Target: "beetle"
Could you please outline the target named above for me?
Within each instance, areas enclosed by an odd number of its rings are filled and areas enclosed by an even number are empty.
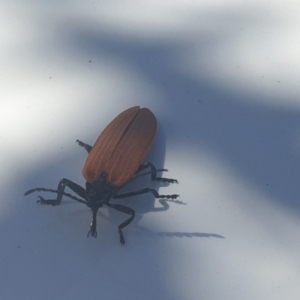
[[[122,112],[105,128],[96,141],[93,147],[79,140],[75,141],[88,152],[87,158],[82,171],[82,174],[86,181],[86,187],[84,188],[68,179],[64,178],[60,181],[56,190],[45,188],[35,188],[27,191],[24,195],[28,195],[36,191],[44,191],[57,193],[57,198],[52,200],[47,200],[40,196],[38,202],[42,204],[55,206],[60,204],[63,196],[65,196],[84,204],[91,209],[92,215],[90,227],[87,236],[97,237],[97,211],[104,205],[129,215],[131,216],[117,227],[121,244],[123,245],[125,241],[122,230],[133,221],[135,214],[135,210],[123,205],[110,203],[111,199],[117,199],[129,197],[151,192],[155,198],[177,199],[180,196],[176,194],[166,195],[160,195],[155,189],[145,188],[136,191],[123,194],[119,194],[119,191],[129,182],[136,177],[138,173],[150,167],[150,172],[143,174],[151,174],[151,180],[169,183],[178,183],[176,179],[157,177],[157,171],[168,171],[164,169],[156,169],[152,163],[148,162],[143,162],[153,143],[157,128],[157,122],[153,113],[148,109],[135,106]],[[71,194],[65,192],[67,186],[80,197],[79,199]]]

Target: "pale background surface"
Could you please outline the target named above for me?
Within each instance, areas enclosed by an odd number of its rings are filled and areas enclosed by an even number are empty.
[[[1,235],[0,258],[1,263],[0,282],[1,299],[9,300],[20,299],[135,299],[282,300],[298,300],[300,293],[300,101],[299,97],[300,65],[300,2],[291,0],[209,1],[95,1],[2,1],[0,5],[0,130],[1,150],[0,227]],[[134,105],[151,108],[160,125],[156,143],[148,158],[158,166],[170,169],[165,175],[180,180],[179,184],[159,188],[160,193],[179,193],[184,204],[169,203],[168,209],[159,212],[161,204],[150,195],[124,200],[127,205],[136,209],[137,217],[124,231],[126,246],[120,246],[116,227],[127,215],[103,208],[98,215],[98,239],[86,238],[91,214],[85,206],[67,199],[58,208],[36,205],[37,193],[24,198],[24,191],[37,186],[55,188],[60,179],[66,177],[84,186],[81,170],[86,157],[85,151],[76,145],[75,140],[79,139],[92,144],[102,130],[118,113]],[[130,185],[127,190],[154,185],[144,178]]]

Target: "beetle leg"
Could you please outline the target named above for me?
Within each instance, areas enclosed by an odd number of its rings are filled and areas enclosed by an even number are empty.
[[[93,147],[87,144],[82,142],[83,141],[77,140],[76,141],[79,145],[80,146],[85,148],[88,153],[91,151],[92,148]]]
[[[106,205],[119,211],[128,214],[132,216],[126,220],[118,226],[118,232],[120,237],[120,241],[123,246],[125,242],[125,240],[122,231],[122,229],[131,223],[134,218],[135,214],[135,211],[132,209],[128,207],[122,205],[116,204],[112,204],[108,203]]]
[[[151,168],[151,178],[152,180],[161,181],[169,183],[177,183],[179,182],[175,179],[171,179],[167,178],[157,177],[157,171],[167,171],[167,169],[163,169],[157,170],[153,164],[149,162],[147,162],[142,164],[141,164],[138,169],[136,173],[136,174],[145,169],[149,167]]]
[[[97,236],[97,229],[96,231],[97,223],[97,214],[98,208],[94,208],[96,209],[92,209],[92,218],[91,220],[90,229],[87,235],[88,238],[90,235],[96,238]]]
[[[75,197],[74,198],[70,197],[71,195],[64,193],[64,191],[67,186],[72,190],[78,195],[84,199],[86,198],[85,193],[85,189],[80,186],[77,184],[65,178],[61,180],[58,185],[57,191],[55,191],[53,192],[57,192],[57,199],[51,200],[45,200],[44,198],[40,197],[39,196],[40,200],[37,201],[41,203],[54,206],[60,204],[63,196],[64,194],[77,201],[86,204],[86,201],[79,199]]]
[[[124,198],[132,196],[134,196],[147,193],[152,193],[154,197],[158,199],[159,198],[176,199],[180,196],[176,194],[166,195],[160,195],[156,190],[149,188],[145,188],[138,191],[134,192],[132,192],[128,193],[114,196],[113,198],[115,199],[120,198]]]

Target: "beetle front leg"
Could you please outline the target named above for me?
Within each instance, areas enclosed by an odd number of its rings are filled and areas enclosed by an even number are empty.
[[[84,199],[86,199],[85,191],[86,190],[77,184],[69,180],[64,178],[59,182],[57,190],[57,199],[46,200],[42,197],[40,195],[38,202],[42,204],[45,204],[55,206],[60,204],[64,193],[65,188],[68,187],[72,190],[78,195]],[[86,202],[82,200],[80,202],[80,199],[72,198],[73,199],[79,202],[85,203],[86,205]]]
[[[128,214],[132,216],[126,220],[118,226],[118,231],[120,238],[120,242],[123,246],[125,242],[125,240],[123,234],[122,229],[131,223],[135,216],[135,211],[132,209],[128,207],[122,205],[116,204],[112,204],[108,203],[106,205],[119,211]]]
[[[96,231],[97,223],[97,214],[98,208],[94,208],[93,210],[92,208],[92,217],[90,227],[90,229],[87,235],[88,238],[90,235],[96,238],[97,236],[97,229]]]
[[[157,177],[157,171],[167,171],[167,169],[157,170],[153,164],[149,162],[147,162],[142,164],[141,164],[138,169],[136,173],[136,174],[149,167],[151,168],[150,175],[151,173],[151,179],[156,181],[160,181],[170,183],[177,183],[179,182],[175,179],[172,179],[160,177]]]
[[[89,154],[90,152],[92,148],[93,147],[87,144],[82,142],[83,141],[77,140],[76,141],[79,145],[80,146],[86,149],[86,150]]]

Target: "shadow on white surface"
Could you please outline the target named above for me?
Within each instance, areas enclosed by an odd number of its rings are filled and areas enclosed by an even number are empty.
[[[2,239],[0,251],[1,263],[0,287],[2,299],[84,299],[88,298],[127,299],[297,299],[299,292],[299,183],[299,133],[300,123],[298,70],[290,65],[297,62],[283,41],[294,38],[294,34],[283,40],[289,31],[283,17],[277,22],[272,3],[265,1],[251,9],[234,1],[222,9],[208,3],[177,2],[172,5],[152,2],[144,10],[135,3],[126,4],[95,1],[91,4],[82,2],[78,6],[65,2],[63,7],[45,1],[41,6],[20,6],[26,10],[6,9],[5,43],[2,79],[1,129],[2,149],[0,230]],[[149,159],[158,166],[168,168],[170,176],[179,179],[179,185],[160,186],[160,192],[180,193],[182,203],[159,203],[150,195],[124,200],[124,204],[136,209],[138,216],[124,231],[126,246],[120,246],[116,228],[127,216],[110,210],[101,210],[98,215],[98,239],[86,238],[91,215],[89,209],[68,199],[58,207],[45,207],[35,204],[35,196],[23,197],[24,191],[37,186],[55,188],[61,178],[66,177],[84,186],[81,171],[86,155],[69,142],[78,139],[92,143],[108,122],[121,111],[133,105],[145,106],[153,110],[159,121],[159,136]],[[131,187],[140,186],[140,180]]]

